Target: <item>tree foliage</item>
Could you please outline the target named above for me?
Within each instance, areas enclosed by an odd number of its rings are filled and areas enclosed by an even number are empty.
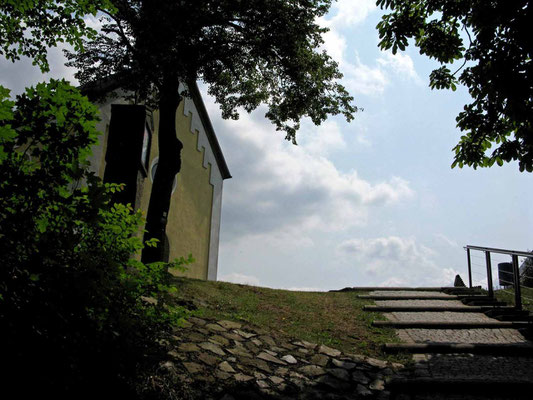
[[[57,397],[86,385],[85,390],[89,390],[91,379],[113,380],[133,372],[145,347],[154,342],[157,333],[183,316],[183,310],[165,304],[171,290],[166,284],[166,267],[161,263],[146,265],[130,257],[144,247],[137,235],[142,213],[133,211],[129,205],[111,204],[110,199],[113,192],[121,188],[117,185],[105,185],[87,169],[90,146],[96,143],[97,110],[79,91],[63,81],[52,81],[29,89],[14,102],[9,99],[9,91],[0,86],[0,244],[2,263],[0,270],[0,315],[4,352],[3,361],[11,371],[10,379],[29,379],[42,391],[53,389]]]
[[[121,82],[121,86],[134,92],[137,100],[155,104],[160,113],[158,137],[160,154],[147,216],[147,239],[156,238],[162,243],[169,209],[173,181],[181,166],[180,152],[183,146],[175,136],[175,112],[185,92],[180,93],[179,85],[200,80],[207,84],[209,92],[220,105],[223,117],[237,119],[240,107],[249,113],[264,103],[267,108],[266,117],[295,144],[301,118],[308,117],[318,125],[330,115],[342,114],[350,121],[357,109],[352,103],[352,98],[338,81],[342,77],[337,65],[319,46],[323,43],[322,34],[328,29],[319,27],[315,20],[327,12],[332,0],[250,0],[246,1],[224,0],[187,0],[177,1],[155,0],[111,0],[117,11],[107,12],[101,32],[95,39],[85,42],[83,51],[69,54],[70,65],[79,69],[77,77],[82,84],[91,85],[111,76]],[[161,259],[162,250],[147,248],[143,255],[145,262]]]
[[[263,103],[268,105],[267,117],[281,130],[287,132],[287,139],[293,140],[301,118],[308,115],[317,125],[331,114],[344,114],[350,121],[356,109],[351,103],[352,99],[338,81],[341,76],[336,64],[325,52],[317,50],[323,42],[322,35],[328,29],[317,26],[316,19],[328,11],[332,0],[273,0],[266,2],[262,0],[236,1],[187,0],[178,2],[130,0],[113,0],[117,12],[109,13],[101,33],[93,40],[85,42],[85,51],[71,54],[72,65],[80,69],[78,76],[81,83],[90,83],[112,74],[131,77],[127,81],[145,99],[157,96],[164,86],[174,83],[201,80],[208,84],[210,92],[221,106],[223,118],[238,118],[238,107],[251,111]]]
[[[121,189],[121,185],[104,185],[87,167],[91,147],[97,143],[96,126],[98,111],[77,89],[62,81],[52,81],[48,84],[42,83],[11,101],[9,91],[0,85],[0,253],[3,257],[0,272],[0,316],[4,371],[3,375],[4,391],[25,398],[31,395],[88,398],[105,396],[131,397],[131,388],[139,382],[125,382],[138,372],[137,363],[143,363],[149,348],[157,349],[155,337],[182,318],[186,310],[169,304],[168,299],[174,290],[167,285],[168,267],[181,269],[194,260],[181,258],[170,264],[156,263],[144,264],[131,257],[144,247],[138,235],[143,216],[128,205],[112,204],[112,194]],[[30,57],[43,72],[48,71],[47,48],[65,41],[81,51],[84,37],[92,37],[97,32],[87,27],[84,17],[101,9],[114,10],[108,0],[5,0],[0,3],[0,54],[13,61],[22,56]]]
[[[430,88],[455,90],[458,83],[468,87],[472,100],[457,117],[457,126],[465,133],[455,148],[455,159],[451,167],[467,165],[474,167],[489,167],[496,163],[500,165],[518,159],[520,171],[533,172],[533,72],[532,65],[533,45],[530,26],[533,19],[533,6],[529,0],[503,1],[499,0],[377,0],[377,5],[391,10],[377,26],[381,40],[379,45],[383,49],[392,49],[393,53],[405,50],[411,38],[422,54],[438,61],[442,65],[430,74]],[[453,73],[449,65],[455,61],[463,62]],[[494,150],[489,150],[495,144]]]
[[[84,18],[88,15],[95,15],[98,9],[114,10],[109,0],[1,0],[0,5],[0,54],[13,61],[18,60],[22,55],[31,58],[34,64],[44,71],[48,71],[49,67],[47,59],[47,49],[56,46],[60,43],[65,42],[71,45],[77,50],[81,50],[84,37],[94,37],[97,31],[87,26]]]

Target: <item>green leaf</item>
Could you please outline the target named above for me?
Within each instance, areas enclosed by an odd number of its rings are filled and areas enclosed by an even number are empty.
[[[46,219],[42,218],[38,220],[37,219],[36,224],[37,229],[40,233],[44,233],[49,225],[49,221]]]

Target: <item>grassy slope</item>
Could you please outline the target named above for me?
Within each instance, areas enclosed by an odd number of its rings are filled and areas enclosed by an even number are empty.
[[[358,292],[331,293],[327,292],[298,292],[272,289],[218,282],[209,282],[175,277],[175,284],[178,288],[178,298],[185,302],[192,302],[197,308],[195,315],[211,318],[226,319],[243,322],[260,327],[273,336],[283,336],[327,345],[348,353],[362,354],[377,358],[406,361],[406,357],[391,357],[381,353],[381,345],[386,342],[398,342],[393,329],[380,329],[369,326],[372,320],[383,319],[383,315],[362,311],[362,306],[373,302],[357,298]]]
[[[521,290],[523,309],[528,311],[533,312],[533,288],[522,287],[521,286]],[[514,295],[514,290],[512,287],[508,289],[495,290],[495,295],[498,300],[505,301],[510,305],[514,305],[515,301]]]

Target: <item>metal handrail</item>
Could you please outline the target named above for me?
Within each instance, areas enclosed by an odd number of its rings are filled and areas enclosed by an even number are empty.
[[[469,280],[469,285],[472,289],[472,268],[470,251],[473,250],[485,252],[487,275],[487,281],[489,296],[494,298],[493,282],[492,278],[491,253],[497,253],[509,255],[512,257],[513,274],[513,284],[515,291],[515,309],[522,310],[522,302],[520,284],[520,277],[519,272],[518,257],[533,257],[533,252],[528,252],[511,250],[478,246],[467,245],[463,248],[467,251],[467,256]]]
[[[465,249],[469,249],[473,250],[486,251],[503,254],[514,255],[522,257],[533,257],[533,253],[531,252],[519,251],[503,249],[478,246],[476,246],[468,245],[463,248]]]

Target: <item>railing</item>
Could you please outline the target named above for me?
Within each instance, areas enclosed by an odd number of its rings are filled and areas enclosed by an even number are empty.
[[[493,256],[490,254],[503,254],[511,257],[512,265],[512,279],[509,272],[505,275],[499,271],[499,283],[503,282],[504,292],[506,287],[512,286],[514,289],[515,309],[521,310],[523,305],[519,266],[519,257],[523,257],[528,258],[533,257],[533,253],[530,252],[475,246],[468,245],[464,247],[467,253],[468,269],[469,287],[473,288],[473,281],[472,276],[473,270],[473,266],[478,266],[482,267],[482,265],[472,260],[473,258],[482,259],[484,257],[475,256],[471,255],[471,251],[478,251],[484,253],[485,268],[486,270],[487,288],[489,296],[494,298],[494,288],[492,268],[492,262]],[[502,275],[504,275],[508,280],[502,279]],[[527,277],[533,279],[533,277]]]

